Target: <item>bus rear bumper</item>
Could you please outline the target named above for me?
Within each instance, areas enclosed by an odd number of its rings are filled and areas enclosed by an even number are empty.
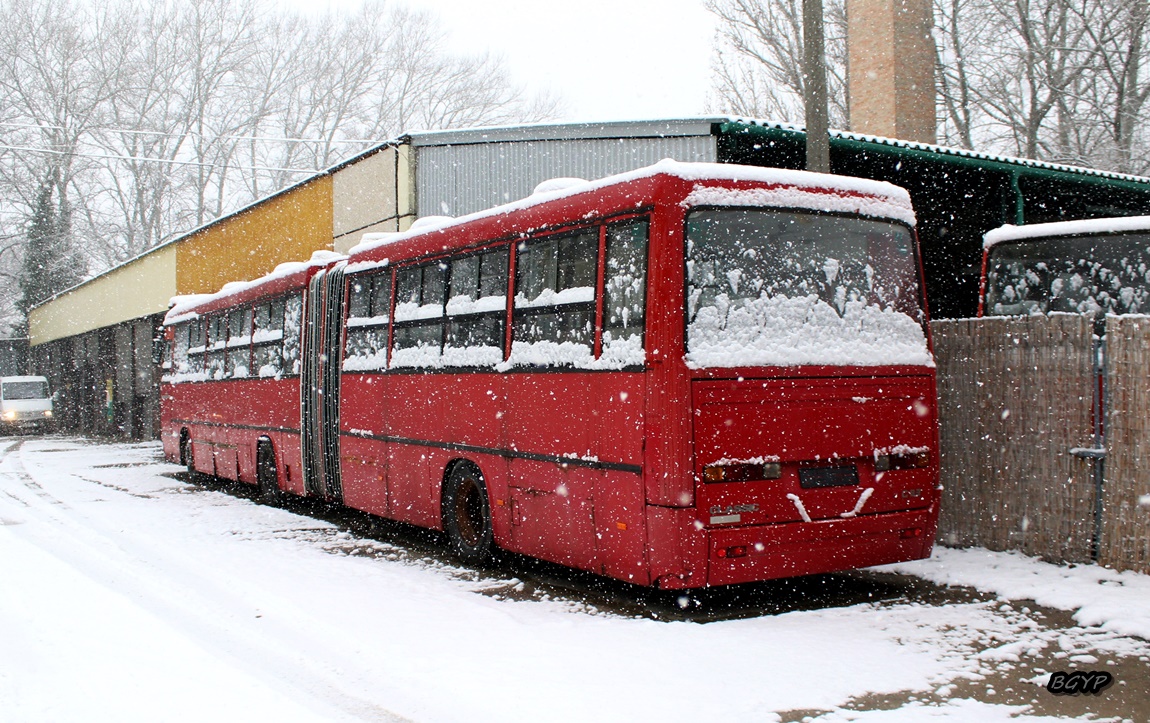
[[[924,558],[930,555],[936,529],[936,516],[933,507],[921,510],[861,516],[852,518],[709,530],[707,585],[726,585],[802,575],[825,573]]]

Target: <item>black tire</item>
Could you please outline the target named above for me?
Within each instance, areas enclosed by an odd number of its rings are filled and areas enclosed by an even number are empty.
[[[462,464],[454,467],[445,484],[442,508],[443,528],[453,552],[468,563],[488,562],[492,557],[494,549],[493,534],[489,500],[483,477],[473,465]]]
[[[278,473],[274,450],[269,442],[259,442],[257,449],[257,481],[259,493],[258,500],[262,505],[277,506],[282,503],[283,494],[278,483]]]
[[[189,481],[195,481],[197,474],[195,468],[190,435],[185,433],[181,435],[180,444],[180,462],[185,466]]]

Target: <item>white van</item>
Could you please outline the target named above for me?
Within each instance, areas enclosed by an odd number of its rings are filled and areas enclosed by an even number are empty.
[[[0,428],[9,430],[18,429],[43,429],[51,426],[53,421],[53,402],[46,377],[41,376],[0,376]]]

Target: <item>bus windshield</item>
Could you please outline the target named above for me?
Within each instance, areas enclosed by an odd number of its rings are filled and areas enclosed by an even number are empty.
[[[688,362],[697,367],[820,364],[847,365],[907,364],[929,365],[913,236],[907,227],[888,221],[770,209],[723,208],[694,210],[687,216],[687,332]]]
[[[1027,240],[1015,243],[1001,243],[991,248],[987,256],[985,314],[990,315],[1016,315],[1061,312],[1081,313],[1093,315],[1146,313],[1150,308],[1150,233],[1133,233],[1120,235],[1095,235]]]

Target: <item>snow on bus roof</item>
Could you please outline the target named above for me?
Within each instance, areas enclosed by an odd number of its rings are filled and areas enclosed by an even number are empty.
[[[331,251],[320,250],[314,252],[308,262],[287,262],[277,265],[274,270],[265,275],[249,281],[235,282],[228,282],[216,293],[181,295],[172,297],[169,310],[164,320],[164,324],[170,325],[193,319],[200,315],[194,310],[208,302],[219,300],[262,285],[275,280],[287,277],[312,267],[324,266],[347,257]]]
[[[988,250],[1000,243],[1039,238],[1091,234],[1101,234],[1137,231],[1150,231],[1150,216],[1136,216],[1132,217],[1117,217],[1057,222],[1019,226],[1008,224],[987,232],[984,236],[984,248]]]
[[[858,213],[901,221],[914,226],[915,220],[909,194],[905,189],[890,183],[853,177],[794,170],[726,164],[681,162],[665,159],[650,166],[592,181],[566,183],[556,190],[538,192],[520,200],[456,218],[441,217],[399,233],[365,234],[360,243],[351,249],[349,271],[361,270],[378,264],[374,262],[354,263],[356,258],[377,248],[474,220],[503,214],[597,189],[663,174],[689,181],[751,181],[786,187],[770,198],[753,194],[748,195],[725,189],[714,189],[723,192],[707,195],[706,189],[697,189],[688,199],[689,203],[712,205],[749,205],[763,202],[833,212]],[[760,192],[775,189],[755,189]]]

